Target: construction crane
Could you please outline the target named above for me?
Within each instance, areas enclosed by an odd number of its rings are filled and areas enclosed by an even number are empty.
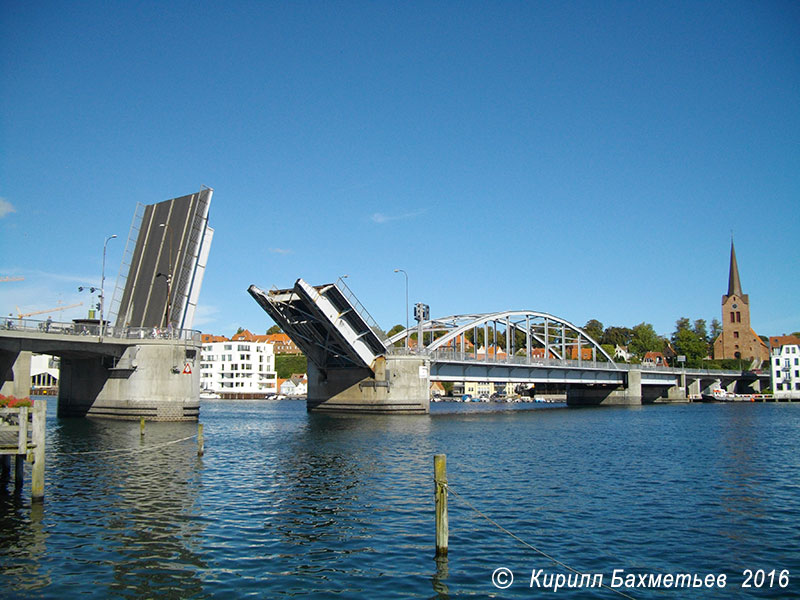
[[[82,305],[84,303],[80,302],[75,304],[64,306],[54,308],[45,310],[41,310],[23,314],[20,312],[20,308],[17,306],[18,319],[26,318],[31,316],[45,313],[62,311],[71,308],[77,307]]]

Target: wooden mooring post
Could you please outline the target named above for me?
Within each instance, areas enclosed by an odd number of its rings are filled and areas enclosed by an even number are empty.
[[[37,400],[32,408],[28,406],[3,408],[0,415],[0,460],[2,464],[2,484],[6,484],[10,475],[10,456],[15,455],[15,487],[18,491],[23,486],[25,460],[32,463],[31,478],[31,496],[33,501],[41,501],[44,496],[46,406],[46,400]]]
[[[447,488],[446,455],[437,453],[434,457],[435,508],[435,545],[436,549],[435,553],[436,557],[446,557],[448,552],[448,545],[449,531],[447,505]]]
[[[45,452],[46,412],[46,400],[37,400],[34,405],[33,409],[32,430],[32,459],[31,492],[32,500],[37,501],[41,501],[44,497]]]
[[[197,452],[198,456],[203,456],[204,452],[204,443],[203,428],[203,424],[198,424],[198,430],[197,441],[198,447]]]

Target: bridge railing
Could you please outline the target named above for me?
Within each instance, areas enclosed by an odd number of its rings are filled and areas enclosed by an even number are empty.
[[[335,285],[369,327],[385,344],[388,339],[386,333],[382,330],[374,319],[348,286],[341,277],[335,283]]]
[[[551,358],[543,358],[501,354],[497,355],[490,354],[488,358],[483,354],[478,354],[474,352],[463,352],[451,349],[440,349],[429,353],[424,349],[420,352],[413,348],[409,349],[395,347],[391,347],[389,354],[407,354],[427,355],[433,360],[443,362],[461,362],[499,364],[526,366],[532,366],[582,368],[619,369],[619,365],[603,361],[591,360],[566,360]]]
[[[6,317],[0,325],[2,330],[82,337],[100,337],[100,323],[63,322],[23,319]],[[106,325],[102,332],[103,338],[132,340],[141,339],[169,339],[195,342],[200,344],[201,336],[200,331],[187,329],[129,327],[117,328],[111,325]]]
[[[405,355],[428,356],[431,360],[445,362],[466,362],[476,364],[486,363],[491,364],[501,364],[540,367],[588,368],[609,369],[627,371],[633,369],[648,372],[654,372],[678,375],[685,374],[691,377],[701,376],[710,378],[727,377],[738,377],[743,374],[739,371],[704,369],[688,369],[638,364],[620,363],[610,363],[605,361],[591,360],[566,360],[551,358],[542,358],[500,354],[496,356],[490,354],[487,360],[485,355],[473,352],[463,352],[447,348],[429,352],[425,349],[407,348],[400,346],[392,346],[387,349],[387,355]]]

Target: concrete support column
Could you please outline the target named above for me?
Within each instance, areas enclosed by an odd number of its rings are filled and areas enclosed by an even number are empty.
[[[643,400],[641,370],[630,370],[627,374],[626,383],[621,386],[567,384],[567,404],[571,406],[578,406],[601,405],[605,406],[624,405],[641,405]]]
[[[346,368],[321,370],[309,362],[308,367],[308,380],[307,409],[311,412],[372,413],[389,413],[394,414],[415,413],[424,414],[429,412],[430,364],[427,358],[416,356],[391,356],[377,358],[372,368]]]
[[[200,347],[187,347],[181,342],[166,344],[144,344],[128,347],[117,361],[108,356],[78,357],[62,357],[58,412],[59,416],[84,416],[138,421],[143,416],[146,420],[171,421],[197,420],[199,412]]]
[[[27,351],[12,351],[0,350],[0,382],[2,385],[0,391],[3,395],[21,398],[29,396],[31,387],[31,378],[30,374],[32,353]]]

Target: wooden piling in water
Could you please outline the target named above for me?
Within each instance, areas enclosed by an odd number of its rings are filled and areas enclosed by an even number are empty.
[[[447,485],[446,462],[446,455],[442,454],[434,455],[435,508],[435,527],[436,535],[435,539],[436,553],[436,557],[447,557],[448,549],[449,527],[448,523],[447,502]]]
[[[5,484],[10,478],[10,455],[5,454],[0,456],[0,483]]]
[[[19,489],[23,486],[24,480],[24,463],[25,455],[17,454],[15,457],[15,489]]]
[[[44,493],[45,453],[46,411],[46,400],[37,400],[33,409],[32,436],[31,440],[33,447],[32,451],[33,461],[31,479],[31,496],[33,501],[43,501]]]
[[[198,423],[198,435],[197,440],[198,446],[198,450],[197,452],[198,456],[203,456],[204,452],[203,424]]]
[[[145,433],[145,419],[144,417],[140,417],[140,437],[144,437]]]

